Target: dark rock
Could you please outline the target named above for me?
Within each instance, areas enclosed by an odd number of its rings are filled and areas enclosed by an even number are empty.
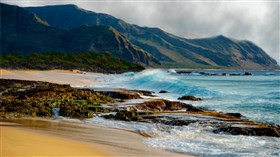
[[[168,91],[162,90],[158,93],[168,93]]]
[[[210,76],[218,76],[220,74],[212,73],[214,74],[210,74]]]
[[[115,114],[117,115],[108,115],[102,116],[105,118],[110,119],[114,119],[126,121],[138,121],[142,119],[136,111],[130,111],[122,110],[124,111],[120,111]]]
[[[177,120],[179,119],[175,120],[167,120],[157,119],[153,119],[152,122],[155,123],[159,123],[167,125],[178,126],[186,126],[192,123],[198,122],[195,120]]]
[[[189,71],[176,71],[176,73],[181,74],[191,74],[193,72]]]
[[[228,75],[232,76],[240,76],[242,74],[238,74],[233,73]]]
[[[198,112],[202,112],[205,111],[201,108],[198,108],[192,105],[190,105],[186,104],[186,111]]]
[[[226,73],[222,73],[222,76],[226,76]]]
[[[249,72],[245,72],[244,75],[247,76],[251,76],[253,74]]]
[[[181,96],[183,97],[179,97],[178,100],[184,100],[197,101],[201,101],[202,99],[201,98],[197,98],[194,96]]]
[[[207,73],[203,72],[199,72],[199,74],[204,75],[210,75]]]
[[[232,135],[238,135],[255,136],[267,136],[276,137],[280,137],[280,127],[276,125],[268,125],[270,126],[262,127],[258,127],[254,128],[248,127],[226,127],[217,129],[212,132],[216,133],[228,133]]]
[[[239,113],[226,113],[226,114],[234,117],[239,118],[243,117],[243,115]]]
[[[153,96],[153,92],[149,91],[139,90],[134,90],[118,89],[108,89],[110,90],[106,89],[102,90],[99,89],[95,91],[99,91],[97,92],[101,93],[107,96],[111,97],[115,99],[119,99],[121,100],[126,99],[124,100],[131,99],[140,99],[142,95],[145,96],[151,96],[151,97]]]
[[[97,91],[100,93],[113,98],[116,99],[140,99],[141,97],[139,93],[135,92],[119,91]]]

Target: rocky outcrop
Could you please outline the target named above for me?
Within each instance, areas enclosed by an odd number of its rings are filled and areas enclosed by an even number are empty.
[[[186,126],[192,123],[198,122],[198,120],[183,120],[170,117],[166,116],[147,116],[143,117],[146,121],[154,123],[159,123],[167,125],[178,126]]]
[[[179,97],[178,100],[185,100],[196,101],[200,101],[203,99],[199,98],[198,98],[194,96],[181,96],[183,97]]]
[[[238,135],[255,136],[265,136],[280,137],[280,126],[276,125],[267,125],[269,126],[261,127],[231,127],[219,128],[213,131],[215,133],[227,133],[233,135]]]
[[[52,83],[36,81],[28,81],[16,80],[0,79],[0,91],[2,94],[0,97],[0,113],[8,114],[13,113],[17,115],[25,116],[40,117],[52,117],[52,108],[59,108],[59,115],[67,117],[78,118],[87,118],[92,117],[92,112],[107,112],[107,110],[100,107],[100,103],[111,103],[115,101],[111,98],[106,96],[88,89],[77,89],[73,88],[68,85],[61,85]]]
[[[124,111],[119,111],[115,114],[117,115],[111,115],[113,114],[107,115],[102,116],[107,119],[113,119],[127,121],[138,121],[142,119],[141,115],[140,117],[139,114],[135,111],[130,111],[122,110]]]
[[[135,90],[119,89],[93,89],[96,91],[103,94],[104,95],[111,97],[115,99],[125,100],[130,99],[138,99],[143,98],[140,96],[151,96],[151,97],[153,96],[153,92],[149,91],[139,90]]]
[[[188,111],[203,111],[202,109],[195,107],[189,104],[181,103],[183,102],[172,101],[161,99],[155,99],[153,100],[147,101],[143,103],[136,105],[136,108],[140,110],[149,110],[155,112],[171,111],[185,109]]]
[[[129,99],[140,99],[141,97],[139,93],[134,92],[118,91],[98,91],[101,93],[107,96],[111,97],[115,99],[119,99],[121,100],[126,99],[124,100]]]

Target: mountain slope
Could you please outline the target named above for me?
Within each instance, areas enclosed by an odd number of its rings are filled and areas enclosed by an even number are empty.
[[[196,39],[192,40],[179,37],[166,32],[160,29],[156,28],[140,27],[136,25],[129,24],[122,20],[106,14],[97,13],[79,8],[74,5],[59,5],[55,6],[33,7],[26,8],[33,12],[52,26],[58,27],[66,29],[71,29],[85,24],[92,25],[104,25],[111,26],[114,28],[127,38],[134,44],[150,53],[162,62],[164,65],[174,67],[224,67],[245,68],[249,69],[272,68],[277,67],[277,62],[266,54],[263,50],[256,45],[248,41],[239,41],[222,36],[212,37],[214,38]]]
[[[141,62],[148,65],[158,62],[153,56],[136,46],[132,44],[123,36],[110,26],[92,26],[82,25],[76,28],[66,30],[66,29],[57,28],[50,26],[47,22],[42,20],[36,15],[26,10],[26,9],[15,6],[3,4],[0,4],[1,18],[1,40],[0,51],[3,53],[15,53],[26,54],[36,52],[63,52],[67,53],[86,52],[101,52],[99,53],[110,52],[114,57],[118,57],[133,62]]]

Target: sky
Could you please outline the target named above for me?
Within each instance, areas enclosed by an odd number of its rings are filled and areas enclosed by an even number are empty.
[[[272,57],[277,60],[278,64],[280,63],[280,12],[279,8],[280,4],[280,0],[78,0],[22,0],[2,0],[0,2],[22,6],[37,6],[63,4],[75,4],[80,7],[91,11],[110,14],[127,22],[132,24],[136,24],[141,26],[158,27],[170,33],[187,38],[201,38],[214,36],[222,34],[228,37],[240,40],[250,40],[259,46]]]

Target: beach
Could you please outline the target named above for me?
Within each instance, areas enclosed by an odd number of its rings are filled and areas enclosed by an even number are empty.
[[[94,83],[96,81],[95,80],[85,76],[86,73],[78,70],[28,70],[12,70],[0,69],[0,78],[7,79],[31,80],[34,81],[44,81],[53,83],[64,84],[69,84],[73,86],[86,86]],[[104,74],[98,73],[89,73],[91,74],[98,75],[102,76]]]
[[[17,119],[9,120],[1,119],[1,140],[2,156],[8,157],[9,156],[187,156],[187,155],[169,152],[159,149],[151,148],[144,144],[143,139],[148,138],[136,133],[118,129],[114,129],[92,125],[88,125],[78,120],[57,120],[37,118],[33,118],[29,119]],[[10,79],[45,81],[62,84],[70,84],[73,86],[87,86],[94,83],[95,79],[91,79],[78,72],[74,71],[61,71],[55,70],[49,71],[27,70],[7,70],[1,69],[1,78]]]
[[[22,152],[24,156],[36,156],[40,153],[44,156],[53,156],[51,144],[60,149],[65,155],[60,156],[69,156],[73,154],[88,156],[183,156],[191,155],[198,156],[279,156],[280,152],[279,141],[280,134],[279,117],[279,71],[249,71],[253,74],[249,76],[243,75],[245,71],[228,71],[224,70],[210,71],[188,71],[182,74],[175,70],[159,69],[148,69],[137,73],[105,74],[76,71],[52,70],[48,71],[32,70],[2,70],[1,80],[3,113],[0,117],[2,122],[1,127],[4,131],[3,139],[7,141],[1,144],[8,144],[3,147],[6,156],[14,156],[16,152]],[[50,108],[60,103],[59,116],[54,118]],[[185,95],[192,95],[200,101],[178,100]],[[96,91],[114,97],[115,103],[110,98],[98,95]],[[141,111],[153,111],[152,115]],[[72,85],[61,85],[52,83],[68,84]],[[22,147],[14,147],[20,143]],[[90,104],[90,102],[97,102],[97,104]],[[44,141],[44,139],[51,139],[51,141]],[[35,143],[34,147],[28,144]],[[205,75],[212,73],[217,75]],[[74,143],[69,145],[63,143]],[[81,148],[77,150],[72,147]],[[28,117],[24,115],[32,116],[33,118]],[[102,106],[103,110],[98,109]],[[48,151],[44,151],[46,147]]]
[[[94,156],[105,156],[103,152],[98,151],[95,147],[77,141],[59,137],[57,136],[53,136],[46,134],[38,133],[33,130],[28,129],[24,129],[13,126],[1,126],[2,152],[2,157],[23,156]]]
[[[145,137],[135,133],[122,130],[108,128],[95,126],[89,126],[77,121],[72,122],[60,120],[48,120],[40,118],[32,118],[30,119],[22,119],[8,120],[8,122],[2,122],[1,125],[2,153],[3,157],[22,156],[123,156],[175,156],[173,157],[182,156],[188,156],[185,155],[169,152],[157,149],[150,148],[143,144],[142,141]]]

